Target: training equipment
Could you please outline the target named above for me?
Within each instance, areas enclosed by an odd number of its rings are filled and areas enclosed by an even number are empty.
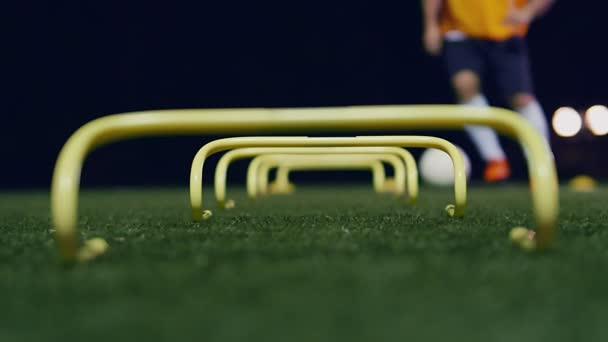
[[[268,174],[258,172],[265,165],[267,170],[274,167],[281,167],[285,166],[292,170],[371,170],[373,177],[373,186],[376,193],[384,192],[386,178],[381,158],[367,155],[347,156],[349,158],[342,158],[338,155],[334,156],[325,156],[315,155],[310,156],[284,155],[277,154],[273,155],[261,155],[253,159],[248,169],[247,179],[248,193],[250,198],[255,199],[259,193],[264,194],[268,194]],[[398,160],[396,156],[390,156]]]
[[[551,247],[558,218],[559,205],[557,176],[552,153],[548,144],[526,120],[512,111],[500,108],[475,108],[453,105],[392,105],[388,106],[367,106],[283,109],[254,108],[250,109],[194,109],[149,111],[111,115],[93,120],[75,131],[63,147],[56,162],[51,189],[51,215],[57,250],[64,261],[75,261],[82,247],[77,229],[79,184],[82,166],[87,155],[98,146],[137,137],[195,134],[257,133],[283,131],[313,132],[326,131],[365,131],[420,129],[462,129],[468,125],[486,125],[517,140],[526,152],[531,188],[543,191],[531,191],[535,218],[538,230],[536,239],[539,248]]]
[[[415,204],[418,196],[418,172],[416,162],[412,155],[406,150],[400,147],[382,146],[374,147],[257,147],[241,148],[235,149],[224,154],[217,164],[215,172],[214,183],[216,201],[218,208],[226,208],[226,185],[227,173],[230,163],[239,159],[257,156],[260,154],[283,153],[308,155],[306,154],[356,154],[379,153],[391,154],[401,157],[407,176],[405,179],[408,195],[408,200],[410,204]],[[291,185],[287,179],[279,178],[277,183],[270,185],[277,191],[285,193],[290,191]],[[397,165],[392,165],[395,169],[395,182],[394,189],[402,189],[404,180],[402,174],[402,168]],[[290,140],[295,139],[300,139],[306,142],[307,137],[290,137]],[[385,180],[384,187],[388,187],[389,180]],[[263,177],[264,170],[260,170],[260,177]],[[268,137],[268,139],[273,139],[273,137]],[[278,172],[278,177],[282,174]],[[305,142],[302,146],[306,146]]]
[[[269,174],[271,169],[271,165],[263,164],[259,173],[260,175],[258,181],[259,188],[262,190],[262,184],[267,182],[267,192],[271,194],[290,194],[296,191],[296,187],[289,179],[289,169],[284,166],[280,166],[277,168],[275,180],[269,184]],[[399,191],[400,187],[396,185],[394,179],[385,179],[384,184],[383,191],[396,193]]]
[[[83,247],[79,252],[78,259],[79,261],[84,262],[96,258],[96,257],[105,253],[109,246],[105,240],[101,238],[93,238],[87,241],[86,241]]]
[[[455,146],[449,142],[440,138],[424,136],[368,136],[364,137],[336,138],[315,138],[289,137],[242,137],[219,139],[206,144],[197,152],[192,163],[190,178],[190,196],[193,220],[197,221],[201,220],[203,197],[202,185],[204,164],[207,157],[214,153],[227,150],[231,148],[238,148],[255,146],[276,147],[300,147],[305,146],[309,147],[370,146],[389,146],[435,148],[445,151],[453,158],[455,178],[454,190],[455,196],[454,210],[447,213],[453,216],[463,216],[466,204],[466,179],[462,157]]]
[[[258,188],[261,194],[289,194],[294,192],[296,188],[290,181],[289,178],[290,172],[293,171],[290,165],[281,164],[279,162],[275,163],[261,163],[258,174]],[[398,174],[399,172],[399,167],[395,168],[395,176],[391,178],[385,178],[380,189],[376,189],[376,192],[381,193],[392,193],[398,196],[401,196],[405,194],[405,190],[403,182]],[[269,174],[271,169],[277,167],[275,181],[269,184]],[[412,196],[409,196],[409,204],[415,204],[416,200],[416,195]],[[385,162],[395,165],[401,165],[390,161]]]
[[[577,175],[568,182],[569,187],[572,191],[579,192],[591,192],[597,189],[597,182],[591,177],[587,175]]]
[[[382,162],[388,162],[392,164],[399,173],[397,177],[402,180],[402,185],[399,191],[400,196],[404,193],[405,189],[404,183],[405,173],[403,165],[400,159],[393,155],[370,155],[366,154],[358,155],[310,155],[266,154],[255,157],[248,168],[247,177],[247,184],[248,194],[250,198],[255,199],[259,193],[263,195],[268,194],[268,176],[269,170],[275,167],[286,168],[288,174],[285,174],[285,168],[279,181],[281,185],[289,184],[288,173],[292,170],[363,170],[368,169],[372,171],[374,189],[376,193],[381,193],[385,192],[386,177]],[[260,172],[263,168],[264,172]]]
[[[223,206],[224,209],[231,209],[235,207],[235,205],[236,205],[234,200],[229,200],[225,201],[225,202]]]
[[[213,215],[212,211],[210,210],[203,210],[202,215],[201,213],[201,218],[204,220],[206,220],[212,217]]]
[[[511,242],[515,245],[526,251],[532,251],[536,249],[535,232],[524,227],[519,226],[511,229],[509,236]]]
[[[512,228],[509,234],[510,241],[515,244],[518,244],[525,239],[527,239],[529,233],[527,228],[523,227],[515,227],[513,228]]]
[[[426,149],[422,154],[418,161],[420,175],[424,181],[432,185],[439,186],[450,186],[454,184],[453,164],[451,159],[445,152],[435,149]],[[471,168],[471,163],[466,153],[460,148],[458,148],[463,158],[467,178],[470,178]]]
[[[397,195],[401,196],[405,194],[405,168],[401,159],[395,155],[391,154],[355,154],[318,155],[276,154],[268,155],[264,154],[253,159],[248,169],[248,179],[254,183],[247,186],[257,190],[250,192],[251,198],[255,198],[255,192],[265,195],[270,193],[269,188],[269,173],[271,169],[278,168],[277,173],[277,178],[275,182],[275,187],[280,189],[290,186],[289,175],[293,168],[300,170],[319,170],[340,169],[340,165],[358,165],[358,162],[365,161],[380,161],[381,169],[372,168],[374,179],[374,191],[377,193],[393,192],[395,190]],[[399,184],[398,188],[389,190],[387,186],[387,180],[382,162],[386,163],[392,166],[395,171],[395,178],[398,179]],[[376,179],[376,174],[381,175]]]
[[[519,246],[522,250],[530,252],[530,251],[534,251],[536,248],[536,241],[533,239],[526,238],[519,242]]]

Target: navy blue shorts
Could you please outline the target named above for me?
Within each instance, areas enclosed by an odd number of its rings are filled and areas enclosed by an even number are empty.
[[[524,38],[516,37],[501,41],[493,41],[467,38],[454,41],[445,40],[443,56],[450,77],[462,70],[471,70],[483,79],[485,73],[491,72],[501,93],[506,97],[510,97],[518,93],[532,93],[533,89],[529,64],[527,46]]]

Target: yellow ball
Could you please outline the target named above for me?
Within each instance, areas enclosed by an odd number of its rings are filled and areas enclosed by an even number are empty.
[[[513,228],[512,228],[509,234],[509,237],[511,242],[517,244],[521,243],[523,241],[528,239],[528,234],[529,232],[527,228],[523,227],[515,227]]]

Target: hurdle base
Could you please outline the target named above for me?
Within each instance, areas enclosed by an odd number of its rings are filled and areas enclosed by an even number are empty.
[[[296,186],[292,183],[286,183],[272,182],[269,186],[269,193],[272,194],[291,194],[295,192],[296,188]]]

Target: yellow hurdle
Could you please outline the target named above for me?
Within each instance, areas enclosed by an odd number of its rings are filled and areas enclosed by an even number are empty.
[[[406,192],[406,182],[408,189],[408,203],[415,204],[417,200],[418,182],[418,177],[417,168],[415,160],[411,154],[402,148],[396,148],[407,153],[413,162],[413,167],[410,167],[410,161],[406,161],[404,166],[402,161],[398,156],[392,155],[387,155],[387,159],[382,161],[391,165],[394,170],[394,177],[385,179],[381,188],[374,190],[378,193],[393,193],[398,196],[403,196]],[[289,167],[280,165],[261,163],[258,174],[258,189],[263,194],[288,194],[295,192],[295,185],[289,181]],[[277,177],[274,182],[269,184],[269,172],[276,167],[277,169]],[[411,188],[415,188],[414,192]],[[407,172],[407,177],[404,176]],[[412,197],[410,193],[414,194]]]
[[[422,129],[462,129],[467,125],[486,125],[520,142],[525,151],[530,179],[533,206],[537,227],[536,241],[539,248],[551,247],[557,222],[559,205],[557,176],[553,156],[548,144],[528,122],[513,111],[493,107],[481,108],[453,105],[389,105],[385,106],[361,106],[345,107],[274,109],[262,108],[240,109],[191,109],[147,111],[112,115],[96,119],[86,124],[73,133],[60,152],[54,170],[51,192],[51,211],[57,249],[61,257],[67,261],[76,261],[83,247],[77,231],[78,215],[78,200],[81,169],[85,159],[91,151],[102,145],[123,140],[149,136],[208,134],[255,134],[290,131],[304,133],[363,131]]]
[[[227,172],[231,163],[237,160],[256,156],[260,154],[280,153],[291,154],[302,154],[302,155],[323,153],[326,154],[356,154],[379,153],[392,154],[401,158],[404,165],[407,176],[405,180],[400,177],[394,177],[394,189],[398,194],[405,181],[407,188],[408,200],[410,204],[415,204],[418,196],[418,172],[416,162],[413,156],[407,150],[397,147],[286,147],[269,147],[255,148],[236,149],[225,153],[220,159],[215,170],[214,185],[216,201],[218,207],[225,208],[228,201],[226,199],[226,188]],[[276,191],[289,192],[290,183],[284,178],[282,183],[276,183]],[[400,173],[399,166],[393,165],[395,169],[395,174]],[[263,170],[260,170],[262,174],[259,176],[263,177]],[[388,180],[384,184],[386,185],[390,184]],[[277,182],[282,180],[277,178]],[[392,190],[387,188],[387,191]]]
[[[268,194],[268,182],[269,170],[276,167],[282,168],[286,167],[289,171],[294,170],[357,170],[368,169],[372,171],[373,188],[376,193],[382,193],[387,192],[387,184],[385,172],[382,162],[388,163],[394,167],[395,171],[395,177],[400,180],[397,191],[398,196],[405,194],[405,168],[401,159],[394,155],[390,154],[370,154],[348,155],[340,154],[328,155],[263,154],[253,159],[248,168],[247,175],[247,192],[250,198],[255,199],[259,194],[263,195]],[[379,164],[379,168],[375,166]]]
[[[288,165],[282,165],[282,163],[273,161],[269,162],[264,161],[260,165],[257,171],[257,185],[258,193],[263,195],[270,194],[286,194],[295,192],[295,185],[289,181],[289,176],[290,170]],[[394,169],[394,176],[391,178],[384,177],[381,185],[373,187],[376,193],[393,193],[398,196],[403,196],[406,192],[406,171],[409,171],[400,158],[395,155],[389,154],[377,154],[383,163],[389,164]],[[270,184],[270,171],[277,167],[277,176],[281,176]],[[340,158],[356,158],[364,155],[356,155],[348,154],[346,155],[335,155]],[[298,155],[286,155],[290,158]],[[303,158],[314,157],[311,155],[306,157],[300,156]],[[325,154],[319,156],[319,158],[324,158]],[[249,169],[252,168],[250,163]]]
[[[211,217],[211,211],[203,209],[202,187],[203,181],[203,167],[206,159],[212,154],[234,148],[242,148],[254,146],[261,147],[346,147],[366,146],[371,147],[382,146],[430,148],[439,149],[447,153],[452,159],[454,166],[454,180],[455,203],[447,206],[446,210],[450,216],[463,216],[466,204],[466,176],[462,156],[457,148],[448,141],[440,138],[424,136],[367,136],[364,137],[326,138],[280,137],[240,137],[220,139],[211,142],[205,145],[197,152],[192,163],[190,178],[190,196],[193,220],[198,221]]]

